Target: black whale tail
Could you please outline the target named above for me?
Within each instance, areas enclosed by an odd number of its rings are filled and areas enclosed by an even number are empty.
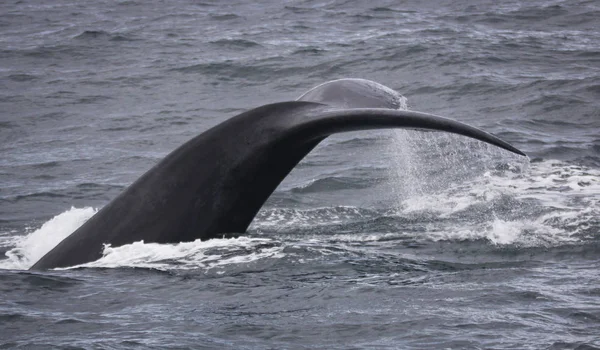
[[[524,153],[492,135],[457,121],[424,113],[383,108],[352,108],[344,109],[321,103],[305,101],[293,101],[262,106],[236,116],[193,138],[172,152],[33,265],[30,269],[39,269],[72,266],[93,261],[101,257],[104,243],[114,247],[142,240],[146,242],[171,243],[219,237],[225,233],[244,232],[266,200],[297,163],[321,141],[332,133],[381,128],[406,128],[444,131],[471,137],[497,146],[520,155]]]

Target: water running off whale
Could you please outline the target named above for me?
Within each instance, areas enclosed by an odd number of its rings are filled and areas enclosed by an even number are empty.
[[[394,91],[380,84],[360,79],[342,79],[325,83],[310,90],[295,101],[270,104],[247,111],[224,122],[195,137],[172,152],[33,265],[30,269],[41,269],[72,266],[96,260],[102,256],[103,245],[108,244],[115,247],[138,241],[168,243],[214,238],[226,233],[244,232],[266,200],[294,166],[325,138],[334,133],[359,130],[386,128],[403,128],[445,131],[471,137],[497,146],[518,154],[525,155],[509,144],[483,131],[453,120],[419,112],[398,110],[398,100]]]

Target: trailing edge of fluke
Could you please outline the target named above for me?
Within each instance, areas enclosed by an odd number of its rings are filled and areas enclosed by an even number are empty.
[[[30,269],[42,269],[73,266],[100,259],[105,243],[115,247],[139,241],[162,243],[171,243],[219,237],[226,233],[240,233],[245,231],[263,204],[292,168],[323,139],[334,133],[367,129],[400,128],[435,130],[459,134],[489,143],[520,155],[524,153],[493,135],[454,120],[419,112],[399,110],[399,94],[378,83],[360,79],[342,79],[325,83],[310,90],[295,101],[270,104],[253,109],[231,118],[195,137],[173,151],[33,265]]]

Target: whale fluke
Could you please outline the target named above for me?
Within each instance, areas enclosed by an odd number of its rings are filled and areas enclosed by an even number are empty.
[[[96,260],[101,257],[104,243],[119,246],[137,241],[164,243],[211,239],[227,233],[240,233],[245,231],[266,200],[295,165],[322,140],[331,134],[349,131],[386,128],[405,128],[443,131],[462,135],[486,142],[520,155],[525,154],[509,144],[486,132],[454,120],[420,112],[392,109],[394,105],[393,96],[379,84],[362,80],[340,80],[324,84],[308,92],[297,101],[275,103],[253,109],[231,118],[193,138],[168,155],[31,267],[31,269],[41,269],[72,266]],[[348,91],[364,99],[344,99]]]

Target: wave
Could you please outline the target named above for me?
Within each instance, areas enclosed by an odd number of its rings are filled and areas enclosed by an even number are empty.
[[[87,41],[92,40],[98,40],[121,41],[131,41],[135,40],[131,37],[123,34],[119,34],[111,33],[105,31],[99,30],[87,30],[75,36],[74,39]]]
[[[296,187],[290,190],[293,193],[320,193],[332,191],[367,188],[373,185],[372,180],[359,177],[327,177],[324,178],[313,180],[302,186]]]
[[[209,14],[211,19],[212,19],[220,21],[225,21],[232,20],[240,18],[241,17],[233,13],[212,13],[210,14]]]
[[[235,39],[225,38],[220,40],[211,41],[210,43],[222,48],[230,48],[234,49],[259,47],[263,46],[254,41],[241,39]]]
[[[35,75],[31,74],[26,74],[22,73],[20,74],[12,74],[8,76],[8,80],[9,79],[16,82],[27,82],[37,80],[39,79],[39,77]]]
[[[323,75],[332,76],[344,76],[341,71],[346,67],[354,63],[336,60],[328,60],[312,65],[310,71],[303,66],[296,65],[292,62],[281,64],[286,59],[280,55],[276,55],[259,58],[252,58],[247,60],[233,59],[205,62],[170,69],[170,71],[185,74],[198,74],[204,76],[213,77],[221,81],[230,81],[234,80],[241,81],[247,85],[259,84],[262,85],[267,81],[273,81],[277,79],[285,79],[290,76],[301,74],[311,79],[318,78],[322,80]],[[268,43],[271,45],[278,45],[275,43]]]

